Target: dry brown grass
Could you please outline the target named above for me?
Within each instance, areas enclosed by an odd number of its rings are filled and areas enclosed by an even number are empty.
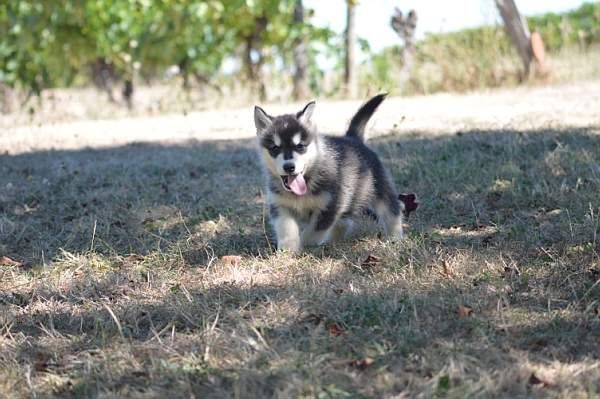
[[[526,131],[462,131],[434,138],[424,134],[392,135],[371,143],[391,169],[399,188],[420,194],[421,207],[411,220],[407,239],[399,244],[384,243],[368,233],[342,244],[317,248],[296,257],[272,252],[265,226],[260,175],[246,173],[257,165],[250,140],[206,143],[192,142],[179,146],[141,144],[101,150],[47,151],[0,157],[0,254],[25,264],[0,267],[0,397],[384,397],[444,396],[453,397],[597,397],[600,393],[600,131],[598,127]],[[241,263],[219,261],[222,255],[242,255]],[[362,264],[369,253],[379,257],[380,263]]]

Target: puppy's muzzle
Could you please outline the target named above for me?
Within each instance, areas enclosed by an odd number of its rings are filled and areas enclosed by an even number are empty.
[[[295,171],[295,164],[293,163],[288,163],[290,162],[283,164],[283,170],[287,173],[289,174],[293,174]]]

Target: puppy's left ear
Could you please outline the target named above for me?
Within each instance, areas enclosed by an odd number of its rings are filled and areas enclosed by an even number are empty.
[[[299,111],[296,115],[297,119],[303,124],[306,125],[310,125],[311,123],[311,118],[316,104],[315,101],[311,101],[305,106],[303,110]]]

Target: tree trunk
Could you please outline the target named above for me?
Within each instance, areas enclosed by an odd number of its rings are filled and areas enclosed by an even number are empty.
[[[299,34],[297,39],[295,40],[294,49],[294,55],[295,67],[293,97],[297,100],[301,100],[306,99],[309,95],[309,89],[307,73],[307,69],[308,63],[306,51],[306,45],[305,40],[302,34]],[[296,0],[294,12],[294,24],[301,26],[304,21],[304,8],[301,0]]]
[[[13,94],[13,90],[6,84],[0,82],[0,113],[5,113],[7,114],[13,111],[13,101],[14,103]]]
[[[113,64],[109,64],[104,58],[97,58],[91,65],[92,72],[93,82],[96,86],[98,88],[106,93],[110,102],[115,104],[117,101],[114,96],[113,91],[113,84],[117,79],[117,75],[116,70]]]
[[[255,28],[251,35],[245,38],[244,60],[246,67],[247,76],[250,85],[254,91],[258,91],[261,101],[266,101],[266,89],[262,72],[262,67],[264,60],[262,50],[262,35],[267,26],[267,18],[264,16],[259,16],[255,22]],[[255,54],[257,59],[253,61],[253,53]]]
[[[124,81],[122,92],[123,97],[129,110],[131,110],[133,106],[133,98],[134,92],[133,77],[130,77]]]
[[[345,56],[345,74],[344,76],[345,92],[346,97],[352,98],[356,97],[356,77],[355,54],[356,41],[355,20],[355,16],[356,0],[347,0],[347,20],[345,36],[346,53]]]
[[[520,14],[515,4],[514,0],[495,0],[502,18],[504,22],[505,28],[513,43],[516,47],[524,67],[524,77],[529,77],[530,67],[533,55],[531,44],[531,37],[529,29],[525,20]]]
[[[411,10],[406,17],[397,7],[394,14],[391,19],[391,25],[393,29],[400,37],[404,43],[404,47],[402,52],[403,64],[400,74],[398,83],[401,91],[403,90],[408,82],[412,71],[416,50],[416,43],[415,34],[417,19],[417,13],[413,10]]]

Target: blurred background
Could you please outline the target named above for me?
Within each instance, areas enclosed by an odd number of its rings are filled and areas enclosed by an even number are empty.
[[[45,121],[183,112],[264,102],[286,102],[311,98],[363,98],[382,89],[396,95],[414,96],[444,91],[465,91],[523,84],[536,85],[600,77],[600,3],[575,0],[515,0],[520,14],[511,14],[512,1],[470,0],[458,3],[441,1],[343,0],[125,0],[43,1],[9,0],[0,4],[0,107],[3,115],[11,114],[10,124],[27,123],[41,118]]]

